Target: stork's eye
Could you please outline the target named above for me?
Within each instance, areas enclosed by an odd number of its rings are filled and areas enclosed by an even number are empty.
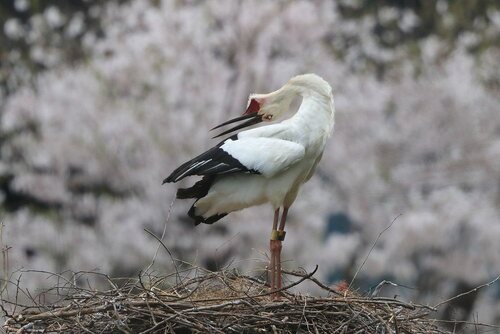
[[[263,117],[265,120],[272,120],[273,116],[271,115],[267,115]]]

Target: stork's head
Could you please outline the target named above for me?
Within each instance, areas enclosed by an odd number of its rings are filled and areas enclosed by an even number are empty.
[[[243,115],[223,123],[213,129],[239,121],[244,120],[248,120],[220,134],[216,137],[265,121],[272,121],[278,118],[282,114],[287,112],[293,99],[298,95],[307,96],[313,94],[318,94],[327,96],[331,95],[331,88],[329,84],[320,77],[314,74],[306,74],[293,77],[283,86],[279,89],[273,92],[266,94],[252,94],[249,98],[246,110]]]
[[[285,86],[276,91],[268,94],[254,94],[250,95],[247,105],[246,111],[244,112],[242,116],[227,121],[213,128],[213,130],[223,126],[244,120],[246,121],[234,127],[229,129],[214,137],[214,138],[219,137],[234,131],[262,122],[267,122],[272,121],[288,109],[291,102],[294,96],[289,90],[284,90]]]

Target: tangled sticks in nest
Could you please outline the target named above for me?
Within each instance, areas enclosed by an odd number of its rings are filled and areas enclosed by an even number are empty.
[[[84,290],[68,282],[68,286],[60,286],[51,290],[63,295],[62,299],[53,306],[42,305],[26,308],[21,312],[9,316],[3,327],[7,333],[198,333],[428,333],[444,333],[427,317],[432,308],[407,303],[393,299],[377,297],[364,297],[348,292],[340,293],[329,288],[312,277],[313,273],[306,274],[288,273],[296,277],[296,281],[282,289],[280,300],[273,300],[265,283],[255,278],[228,271],[207,274],[186,280],[165,288],[166,280],[181,276],[153,277],[149,275],[125,282],[119,287],[111,281],[113,289],[106,291]],[[291,293],[290,288],[307,280],[312,281],[328,293],[328,297],[313,297]]]

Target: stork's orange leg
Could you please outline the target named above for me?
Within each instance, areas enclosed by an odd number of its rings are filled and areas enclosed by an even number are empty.
[[[273,234],[271,235],[270,246],[270,258],[269,275],[269,279],[271,291],[274,291],[276,288],[276,261],[277,255],[276,240],[273,240]],[[277,230],[279,217],[279,213],[280,209],[279,208],[275,210],[272,232],[273,231]]]
[[[288,208],[284,207],[278,231],[279,240],[276,240],[279,242],[277,258],[277,289],[281,289],[282,285],[282,276],[281,259],[282,241],[284,240],[285,234],[284,228],[286,223]]]
[[[272,293],[273,291],[272,297],[275,298],[278,296],[274,293],[278,288],[280,285],[278,273],[278,267],[280,264],[280,260],[279,255],[281,247],[281,241],[277,240],[272,240],[270,241],[271,245],[271,253],[272,251],[271,258],[272,263],[271,280],[271,284],[270,289]]]
[[[275,277],[276,283],[274,289],[275,290],[277,290],[281,289],[282,285],[281,270],[281,257],[282,241],[280,240],[275,240],[276,258],[276,279]]]

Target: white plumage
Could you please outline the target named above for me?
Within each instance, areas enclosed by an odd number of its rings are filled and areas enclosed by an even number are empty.
[[[189,213],[196,223],[213,223],[231,212],[265,203],[271,203],[275,210],[273,231],[280,231],[281,237],[277,239],[276,232],[271,242],[272,262],[271,271],[275,271],[275,259],[279,263],[278,268],[279,282],[273,289],[281,287],[281,264],[276,258],[277,246],[273,251],[273,241],[279,241],[279,250],[281,250],[281,241],[284,237],[284,228],[287,210],[294,201],[301,185],[311,178],[324,150],[326,141],[332,131],[334,123],[334,107],[331,87],[326,81],[314,74],[307,74],[294,77],[278,90],[268,94],[254,94],[250,96],[247,110],[243,116],[222,124],[226,125],[241,120],[250,119],[242,124],[221,134],[226,134],[245,126],[276,119],[288,110],[291,102],[297,96],[302,96],[302,102],[297,112],[291,117],[281,122],[240,132],[223,141],[214,147],[177,168],[164,182],[175,182],[189,175],[204,175],[203,179],[190,188],[179,190],[177,196],[181,198],[194,198],[195,201]],[[283,212],[279,230],[277,227],[280,207]],[[273,275],[272,284],[276,281]]]

